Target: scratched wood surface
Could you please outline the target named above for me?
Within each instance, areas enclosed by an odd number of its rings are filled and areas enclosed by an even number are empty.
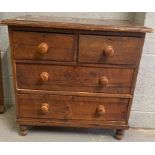
[[[84,97],[69,96],[51,95],[42,95],[26,94],[25,94],[18,95],[18,98],[20,103],[18,113],[19,111],[19,116],[25,118],[42,118],[46,119],[50,118],[55,119],[69,119],[73,120],[74,119],[79,120],[77,119],[86,120],[95,120],[114,121],[126,121],[127,115],[128,103],[129,105],[129,99],[114,98],[110,98]],[[47,109],[48,108],[46,113],[42,113],[42,107],[41,107],[44,102],[48,105]],[[102,105],[105,109],[104,113],[99,113],[98,108],[98,107]]]
[[[68,66],[46,65],[24,64],[18,64],[16,65],[17,77],[17,87],[18,89],[41,90],[53,90],[58,91],[87,92],[103,92],[117,94],[130,94],[130,90],[131,90],[134,72],[134,70],[132,69],[123,69],[109,68],[77,67]],[[107,85],[102,85],[100,84],[100,80],[103,76],[107,77],[108,83]],[[39,76],[46,71],[48,77],[47,81],[43,81],[43,79]],[[31,74],[26,74],[30,71],[31,69]]]
[[[102,31],[117,31],[136,32],[144,32],[142,33],[148,32],[152,32],[152,28],[148,28],[138,24],[136,24],[130,21],[120,20],[112,20],[106,19],[108,20],[96,19],[90,19],[72,18],[68,18],[49,16],[34,16],[28,15],[26,16],[18,17],[16,18],[3,20],[1,23],[4,24],[9,25],[34,27],[39,27],[54,28],[71,29],[86,30],[90,30],[95,31],[93,30]]]

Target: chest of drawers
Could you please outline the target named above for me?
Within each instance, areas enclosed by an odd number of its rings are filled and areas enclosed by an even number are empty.
[[[55,126],[74,127],[97,128],[108,128],[116,130],[115,137],[120,140],[123,136],[124,130],[128,128],[128,122],[132,101],[138,68],[141,56],[143,44],[146,32],[152,32],[150,28],[139,26],[127,21],[84,19],[58,18],[54,17],[38,17],[27,16],[13,19],[3,20],[2,23],[8,25],[12,59],[12,66],[13,70],[17,112],[17,121],[20,126],[21,135],[27,135],[27,126]]]

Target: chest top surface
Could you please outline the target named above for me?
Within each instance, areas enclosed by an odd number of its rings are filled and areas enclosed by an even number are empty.
[[[150,28],[131,22],[132,21],[123,20],[99,19],[73,18],[68,18],[49,16],[37,16],[25,15],[27,16],[23,16],[10,19],[6,19],[1,21],[1,24],[12,26],[17,26],[36,27],[50,28],[67,29],[81,30],[100,31],[105,31],[124,32],[139,32],[143,33],[150,32],[154,31]]]

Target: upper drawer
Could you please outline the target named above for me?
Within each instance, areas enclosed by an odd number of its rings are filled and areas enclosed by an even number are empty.
[[[76,38],[74,35],[70,34],[65,34],[49,33],[31,32],[13,31],[13,47],[14,57],[15,59],[34,60],[39,60],[37,59],[44,60],[64,61],[73,61],[74,59],[76,48]]]
[[[140,54],[142,49],[143,41],[141,38],[132,37],[112,36],[100,36],[84,35],[80,35],[79,44],[79,62],[86,63],[95,63],[114,64],[137,64],[139,60]]]

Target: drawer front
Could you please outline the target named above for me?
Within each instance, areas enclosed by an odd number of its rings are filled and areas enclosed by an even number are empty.
[[[45,95],[25,94],[22,94],[18,95],[18,107],[19,117],[28,118],[42,118],[63,119],[71,119],[92,120],[105,120],[110,121],[108,120],[117,121],[124,121],[127,119],[127,115],[129,99],[117,98],[103,98],[97,97],[99,98],[93,97],[66,96],[52,95]]]
[[[14,58],[16,59],[35,60],[48,60],[67,61],[73,61],[76,54],[76,39],[74,35],[70,34],[65,34],[49,33],[29,32],[13,31],[13,46]]]
[[[80,67],[67,66],[47,65],[25,64],[24,64],[17,64],[16,66],[17,82],[17,87],[20,89],[46,90],[63,91],[69,91],[90,92],[96,92],[117,93],[130,93],[134,71],[133,69],[110,68]]]
[[[141,53],[143,43],[143,39],[141,38],[132,37],[106,36],[98,36],[84,35],[80,35],[79,44],[79,62],[84,63],[94,63],[113,64],[129,64],[131,65],[136,64],[139,62],[139,58]]]

